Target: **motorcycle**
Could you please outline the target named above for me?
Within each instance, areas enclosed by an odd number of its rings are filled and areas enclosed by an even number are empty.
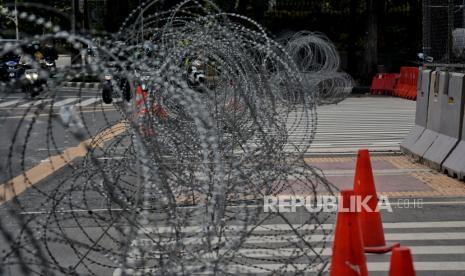
[[[118,88],[122,94],[122,98],[128,102],[130,101],[132,97],[131,93],[131,89],[127,79],[123,77],[115,76],[108,74],[104,76],[104,81],[102,85],[102,99],[105,104],[110,104],[113,102],[113,98],[117,96],[116,93]]]
[[[47,70],[51,76],[52,75],[55,73],[56,69],[56,63],[54,59],[47,57],[45,57],[42,63],[42,69]]]
[[[29,65],[25,67],[30,68],[25,70],[23,85],[23,91],[33,97],[37,96],[40,92],[44,90],[47,85],[47,78],[53,76],[56,72],[56,63],[54,59],[46,56],[43,60],[40,61],[40,66],[41,70],[37,69],[31,69]]]
[[[201,69],[203,65],[199,60],[195,60],[192,64],[188,71],[188,84],[192,87],[198,87],[203,84],[204,84],[206,80],[206,76],[205,71]]]
[[[44,91],[44,86],[47,84],[46,79],[42,78],[41,79],[40,73],[38,69],[26,69],[24,75],[24,77],[22,87],[23,92],[24,92],[32,97],[39,95],[39,94],[43,89]]]

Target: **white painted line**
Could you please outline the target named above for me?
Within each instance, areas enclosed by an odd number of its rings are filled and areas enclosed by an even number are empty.
[[[430,172],[433,170],[431,169],[381,169],[379,170],[373,170],[373,174],[376,175],[400,175],[413,173]],[[325,176],[337,176],[354,175],[354,170],[323,170]],[[318,163],[314,163],[314,167],[318,168]]]
[[[18,107],[23,108],[32,106],[34,103],[35,102],[28,102],[28,103],[17,106]]]
[[[449,206],[456,205],[464,205],[465,203],[465,201],[436,201],[432,202],[423,202],[420,204],[425,205],[451,205]]]
[[[11,101],[0,103],[0,108],[5,107],[11,106],[16,104],[22,102],[22,100],[14,100],[12,101]]]
[[[457,254],[465,254],[465,246],[463,245],[457,246],[454,245],[450,246],[408,246],[411,250],[413,255],[433,255],[440,254],[438,255]]]
[[[35,114],[29,115],[23,116],[25,115],[17,116],[7,116],[1,118],[5,119],[30,119],[42,117],[48,117],[58,115],[60,114],[56,112],[52,113],[44,113],[36,115]],[[106,112],[114,112],[117,110],[114,108],[105,108],[107,109],[90,110],[86,110],[78,111],[81,113],[87,113]]]
[[[257,258],[261,259],[281,257],[313,256],[317,254],[321,256],[332,256],[332,249],[329,247],[322,248],[318,247],[305,247],[301,249],[289,244],[289,246],[276,248],[277,249],[241,249],[234,251],[219,249],[218,254],[226,254],[231,253],[235,255],[239,254],[245,257],[252,258]],[[442,255],[465,254],[465,246],[409,246],[413,255]],[[142,243],[138,243],[136,239],[131,245],[133,247],[137,246],[137,247],[145,245]],[[211,258],[215,256],[203,255],[202,258]],[[157,257],[163,254],[154,254],[153,257]],[[391,255],[391,251],[385,254],[387,255]]]
[[[383,223],[383,227],[387,229],[402,229],[415,228],[413,229],[420,228],[456,228],[465,227],[465,221],[431,221],[429,222],[409,222],[387,223]]]
[[[310,256],[314,256],[316,251],[320,255],[327,256],[331,256],[332,252],[331,248],[325,247],[327,248],[303,248],[303,250],[296,248],[263,249],[239,249],[238,252],[243,255],[249,257],[253,257],[257,258],[264,257],[290,257],[295,256],[300,254],[304,254]],[[461,254],[465,254],[465,246],[408,246],[414,256],[417,255],[444,255]],[[385,254],[390,255],[391,251]],[[228,253],[225,249],[223,253]]]
[[[389,233],[385,235],[386,240],[396,241],[417,240],[461,240],[465,239],[465,232],[442,232],[440,233]]]
[[[120,160],[127,159],[127,157],[100,157],[96,159],[100,160]]]
[[[71,103],[79,100],[79,98],[68,98],[70,99],[66,99],[58,102],[53,103],[53,106],[58,107],[60,107]]]
[[[283,263],[272,263],[274,264],[266,263],[255,263],[240,265],[239,264],[226,266],[225,270],[230,273],[247,273],[251,274],[277,272],[283,273],[290,272],[319,272],[324,268],[325,272],[329,269],[330,265],[318,264],[304,264],[291,262],[287,264]],[[461,271],[465,270],[465,262],[414,262],[414,267],[416,271]],[[367,268],[369,272],[385,272],[389,271],[390,263],[388,262],[367,262]],[[194,274],[199,275],[210,275],[212,271],[205,270],[204,267],[198,266],[187,266],[188,271],[199,270]],[[121,269],[116,269],[113,274],[113,276],[121,275],[122,273]],[[148,273],[155,272],[148,268],[143,273]]]
[[[24,107],[36,106],[47,103],[47,102],[51,102],[53,100],[51,99],[41,99],[43,100],[34,101],[18,106],[19,107],[26,108]]]
[[[414,262],[414,267],[416,271],[465,271],[465,262]],[[389,262],[368,262],[367,265],[369,271],[389,271]]]
[[[290,243],[299,243],[304,240],[307,242],[333,242],[333,235],[308,234],[302,236],[302,238],[292,235],[268,235],[250,236],[246,238],[244,242],[249,244]],[[391,233],[385,234],[386,240],[393,241],[416,241],[439,240],[465,240],[465,233],[451,232],[443,232],[439,233]],[[167,239],[162,243],[159,238],[156,243],[171,244],[174,242],[179,242],[191,245],[202,244],[202,240],[199,240],[197,237],[193,238],[181,238],[180,240],[174,241]],[[154,241],[145,238],[137,240],[144,244],[150,245]],[[212,244],[224,240],[224,238],[220,239],[216,237],[211,239]],[[229,247],[228,240],[225,245]],[[235,242],[233,239],[231,243]]]
[[[57,147],[59,148],[49,148],[51,149],[44,148],[40,148],[36,150],[38,151],[52,151],[50,152],[57,151],[62,151],[66,149],[67,148],[61,147]]]
[[[86,213],[90,211],[95,213],[100,212],[119,211],[123,211],[123,209],[117,208],[113,209],[90,209],[88,210],[84,209],[66,210],[62,210],[53,212],[54,213],[56,214],[75,213]],[[29,212],[22,212],[19,214],[24,215],[34,215],[47,214],[51,214],[52,212],[44,211],[31,211]],[[42,160],[41,162],[50,162],[49,159],[44,159],[46,160]]]
[[[82,102],[75,105],[77,107],[84,107],[95,103],[100,101],[101,99],[99,96],[98,98],[94,98],[88,99],[84,101],[82,101]]]
[[[52,101],[52,99],[41,99],[43,100],[36,101],[34,104],[34,106],[36,106],[47,103]]]
[[[283,264],[275,263],[277,264],[255,264],[252,266],[244,265],[246,266],[236,265],[227,266],[227,270],[231,272],[235,272],[236,271],[254,273],[266,272],[268,273],[273,270],[283,272],[294,272],[302,270],[310,272],[316,272],[322,269],[323,265],[307,264],[296,264],[292,263],[287,265]],[[416,271],[461,271],[465,270],[465,262],[414,262],[414,267]],[[375,272],[384,272],[389,271],[390,263],[388,262],[368,262],[367,265],[368,271]],[[329,268],[329,264],[325,269],[326,270]]]

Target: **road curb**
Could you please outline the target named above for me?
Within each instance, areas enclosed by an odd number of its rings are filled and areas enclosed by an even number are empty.
[[[96,89],[100,89],[102,88],[102,84],[100,83],[95,83],[77,82],[64,82],[62,87],[79,88]]]

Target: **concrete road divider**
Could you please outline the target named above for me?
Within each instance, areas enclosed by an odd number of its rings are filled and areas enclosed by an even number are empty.
[[[434,125],[431,127],[439,127],[438,131],[438,135],[436,139],[429,149],[428,149],[423,157],[424,161],[431,167],[435,169],[440,170],[443,163],[458,143],[461,137],[462,125],[463,107],[465,100],[465,95],[463,95],[465,74],[461,73],[455,73],[441,72],[439,84],[440,114],[432,113],[432,120],[434,116]],[[439,124],[437,122],[439,116]]]
[[[428,104],[427,113],[427,117],[426,128],[419,138],[414,144],[410,150],[414,159],[421,160],[426,152],[431,146],[437,138],[439,129],[440,121],[440,114],[441,102],[439,81],[440,77],[439,71],[434,71],[431,73]]]
[[[401,150],[415,159],[423,161],[431,167],[444,172],[452,176],[465,180],[465,74],[456,72],[440,71],[439,70],[433,71],[425,69],[420,71],[418,86],[418,93],[415,122],[415,125],[401,145]]]
[[[401,150],[405,153],[411,155],[413,154],[412,151],[416,142],[421,136],[426,129],[427,125],[428,107],[430,91],[431,70],[421,70],[418,81],[418,93],[416,105],[416,111],[415,124],[413,128],[405,139],[401,144]]]
[[[443,172],[444,172],[453,177],[456,177],[460,179],[465,181],[465,101],[463,98],[462,100],[461,113],[459,119],[462,126],[461,136],[461,140],[444,163],[442,168]],[[462,97],[465,98],[465,88],[462,83]]]

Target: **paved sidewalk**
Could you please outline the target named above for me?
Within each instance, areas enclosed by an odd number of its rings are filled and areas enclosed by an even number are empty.
[[[418,197],[465,196],[465,183],[449,177],[439,172],[433,170],[421,164],[415,162],[404,155],[394,155],[392,156],[372,156],[372,163],[377,191],[380,194],[392,197]],[[305,159],[308,163],[323,170],[327,179],[340,189],[353,187],[353,182],[356,157],[341,157],[311,158]]]

